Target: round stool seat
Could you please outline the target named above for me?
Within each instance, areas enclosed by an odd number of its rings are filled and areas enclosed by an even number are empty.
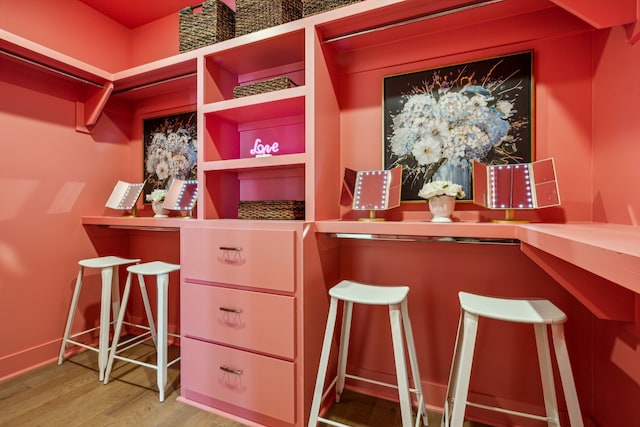
[[[461,306],[465,311],[480,316],[505,321],[524,323],[541,324],[553,324],[564,323],[567,319],[566,314],[548,300],[540,299],[509,299],[492,297],[472,294],[464,292],[459,292],[459,298]]]
[[[153,261],[146,263],[133,265],[127,268],[127,272],[128,271],[135,274],[150,275],[167,274],[180,269],[180,265],[172,264],[160,261]]]
[[[398,304],[406,298],[409,291],[409,286],[399,286],[389,287],[363,284],[347,280],[343,280],[329,290],[329,295],[340,300],[363,304],[378,305],[383,305]]]
[[[77,263],[80,265],[87,268],[105,268],[123,265],[128,264],[137,263],[141,261],[140,259],[129,259],[116,256],[103,256],[105,257],[100,257],[81,260]]]

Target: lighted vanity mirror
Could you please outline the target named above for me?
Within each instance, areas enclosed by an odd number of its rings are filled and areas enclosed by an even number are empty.
[[[106,203],[106,207],[116,210],[120,210],[131,211],[131,216],[136,216],[136,203],[144,187],[144,183],[129,183],[122,181],[118,181]]]
[[[345,168],[344,176],[342,186],[341,198],[340,203],[344,206],[352,206],[353,202],[353,193],[354,193],[357,174],[357,171],[347,168]]]
[[[517,209],[536,209],[561,205],[553,158],[549,158],[531,163],[498,165],[485,165],[479,162],[475,161],[473,165],[473,203],[492,209],[505,209],[505,220],[509,221],[513,220],[513,211]]]
[[[353,194],[352,210],[365,210],[369,211],[369,218],[364,218],[361,220],[384,220],[381,218],[376,218],[375,212],[381,210],[387,210],[396,207],[400,205],[400,201],[402,174],[402,167],[398,166],[390,170],[382,170],[360,171],[356,172],[355,184]]]
[[[188,211],[189,215],[183,218],[192,218],[192,211],[194,208],[197,200],[198,188],[197,180],[186,180],[174,179],[171,184],[167,192],[163,206],[164,209],[179,211]]]
[[[560,197],[556,178],[555,167],[553,159],[549,159],[532,163],[532,171],[534,190],[534,198],[536,207],[541,208],[556,206],[560,205]]]

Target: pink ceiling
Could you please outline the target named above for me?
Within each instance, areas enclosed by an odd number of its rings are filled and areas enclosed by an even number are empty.
[[[200,4],[203,0],[79,0],[82,2],[123,25],[129,28],[134,28],[175,13],[177,14],[179,10],[187,6]]]

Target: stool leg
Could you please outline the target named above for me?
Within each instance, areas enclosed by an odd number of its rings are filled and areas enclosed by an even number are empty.
[[[553,342],[560,375],[563,388],[570,421],[571,427],[583,427],[583,422],[576,390],[569,358],[564,335],[564,329],[562,324],[551,324]]]
[[[150,331],[153,343],[157,348],[158,346],[156,328],[155,329],[153,317],[149,300],[145,282],[143,274],[138,274],[138,280],[145,310]],[[160,289],[159,282],[159,276],[157,282],[158,289]]]
[[[457,381],[458,368],[459,362],[459,346],[461,342],[463,333],[462,334],[463,322],[463,312],[461,312],[458,324],[451,367],[447,387],[443,411],[443,415],[441,421],[441,427],[449,427],[451,422],[452,396],[454,392],[454,386]]]
[[[549,344],[546,324],[534,324],[536,342],[542,385],[543,389],[545,406],[548,426],[554,426],[559,427],[559,419],[556,395],[555,390]]]
[[[346,379],[346,368],[350,335],[351,324],[353,308],[353,303],[348,301],[344,301],[342,324],[342,328],[340,338],[336,384],[336,402],[340,402],[341,394],[343,393]]]
[[[426,409],[425,399],[422,388],[421,379],[415,346],[411,322],[409,317],[407,300],[405,299],[401,304],[402,317],[410,363],[414,385],[418,397],[417,402],[418,411],[417,413],[417,417],[422,416],[424,426],[428,427],[428,419]]]
[[[478,325],[478,316],[463,311],[461,316],[453,363],[450,382],[450,390],[447,394],[447,401],[444,406],[449,406],[449,399],[451,398],[452,402],[448,427],[462,427],[464,420],[469,385]]]
[[[114,324],[119,312],[120,306],[120,300],[119,277],[119,271],[118,267],[114,267],[111,290],[112,294],[111,295],[111,303],[112,317]]]
[[[321,402],[323,394],[324,385],[333,338],[336,320],[338,302],[337,299],[332,297],[330,301],[330,305],[320,358],[315,388],[310,413],[308,427],[314,427],[317,425]]]
[[[80,266],[77,276],[76,283],[73,294],[64,334],[62,341],[61,348],[59,355],[58,362],[59,366],[63,362],[66,349],[67,341],[70,335],[73,323],[81,289],[84,267]]]
[[[114,335],[109,353],[108,361],[104,376],[104,384],[108,384],[109,379],[116,353],[122,327],[125,312],[130,292],[132,278],[133,274],[132,273],[128,273],[122,297],[122,301],[116,322],[115,327]]]
[[[413,423],[411,408],[411,404],[405,359],[405,355],[403,342],[402,321],[401,309],[399,304],[393,304],[389,306],[389,312],[395,363],[397,381],[403,427],[411,427]]]
[[[98,357],[99,375],[99,380],[103,382],[105,369],[107,363],[109,346],[109,336],[111,317],[111,312],[112,285],[115,267],[107,267],[101,269],[102,285],[102,290],[100,316]]]
[[[165,398],[165,389],[167,381],[167,319],[168,309],[167,304],[169,277],[169,274],[159,274],[157,277],[157,315],[158,319],[157,324],[158,329],[157,342],[157,382],[159,390],[159,401],[163,402]]]

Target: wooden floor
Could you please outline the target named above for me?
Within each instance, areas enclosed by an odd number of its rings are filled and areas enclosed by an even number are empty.
[[[341,402],[333,404],[326,415],[323,417],[355,427],[402,427],[400,409],[398,403],[352,392],[345,390],[341,397]],[[441,419],[441,414],[429,411],[428,414],[429,427],[440,427]],[[463,427],[491,427],[484,424],[476,423],[465,421]]]
[[[53,363],[0,383],[0,426],[21,427],[35,426],[50,427],[90,426],[94,427],[111,426],[134,426],[138,427],[183,426],[242,427],[242,424],[220,417],[176,401],[179,391],[179,362],[169,368],[165,402],[159,403],[154,370],[121,361],[115,361],[109,384],[105,385],[98,380],[97,365],[97,352],[85,351],[71,357],[61,365]],[[332,405],[327,418],[347,423],[356,427],[390,427],[401,426],[399,410],[397,403],[345,391],[341,403]],[[151,346],[142,345],[137,347],[138,356],[155,362],[155,354]],[[429,413],[430,426],[440,426],[440,414]],[[482,427],[478,424],[468,423],[465,427]],[[172,357],[177,354],[178,348],[171,348]]]

